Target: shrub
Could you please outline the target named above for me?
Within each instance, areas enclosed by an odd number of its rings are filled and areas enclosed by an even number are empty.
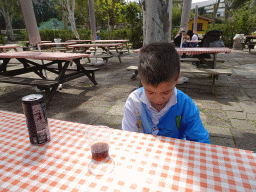
[[[75,35],[72,30],[52,30],[47,29],[43,30],[39,30],[40,36],[42,41],[54,41],[55,38],[60,38],[62,42],[72,39],[76,39],[75,36]],[[80,29],[79,31],[78,29],[78,33],[80,37],[80,39],[91,39],[90,34],[91,34],[90,30],[84,30]],[[26,31],[25,30],[21,33],[25,41],[28,41],[28,36]]]
[[[132,44],[132,48],[134,49],[141,48],[143,45],[143,25],[142,21],[140,22],[138,22],[134,27],[133,25],[130,29],[128,38],[129,40]]]
[[[2,34],[0,34],[0,44],[4,45],[5,43],[5,36]]]

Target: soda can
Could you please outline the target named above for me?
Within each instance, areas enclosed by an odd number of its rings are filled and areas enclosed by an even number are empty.
[[[22,103],[23,109],[26,119],[27,126],[29,135],[30,143],[34,145],[38,145],[43,144],[47,142],[51,139],[50,134],[47,117],[46,118],[44,99],[43,100],[43,95],[39,94],[32,94],[30,95],[24,96],[22,99]]]

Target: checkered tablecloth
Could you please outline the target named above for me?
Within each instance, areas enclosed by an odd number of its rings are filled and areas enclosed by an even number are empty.
[[[207,53],[205,54],[209,54],[226,53],[231,53],[231,49],[230,49],[226,47],[206,47],[198,48],[200,47],[197,47],[193,48],[176,48],[176,52],[177,51],[179,55],[183,55],[184,53],[188,55],[197,55]],[[133,51],[136,53],[140,53],[141,49],[137,49]]]
[[[105,44],[81,44],[69,45],[68,48],[76,48],[80,47],[78,48],[87,47],[117,47],[122,45],[122,43],[107,43]]]
[[[57,60],[72,61],[75,59],[80,59],[84,57],[89,57],[89,54],[70,53],[54,52],[40,52],[42,53],[36,52],[27,51],[24,51],[20,52],[14,52],[0,53],[0,58],[23,58],[27,59],[46,60],[51,60],[49,61]]]
[[[113,171],[107,175],[101,176],[91,175],[87,169],[88,164],[91,160],[91,155],[86,136],[89,130],[93,132],[96,127],[88,125],[52,119],[48,119],[52,138],[50,142],[42,146],[34,146],[30,144],[24,115],[1,111],[0,113],[0,191],[94,191],[98,192],[103,191],[119,192],[134,191],[232,191],[256,191],[256,156],[253,152],[219,146],[199,143],[163,137],[158,137],[150,135],[111,129],[112,133],[110,141],[110,154],[115,164]],[[103,127],[102,132],[107,131]]]
[[[177,51],[179,55],[183,55],[185,53],[188,55],[197,55],[207,53],[205,54],[209,54],[226,53],[231,53],[231,49],[224,47],[204,47],[200,48],[196,47],[194,48],[176,48]]]

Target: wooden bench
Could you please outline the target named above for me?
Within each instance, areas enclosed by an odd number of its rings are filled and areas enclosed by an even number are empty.
[[[256,44],[256,42],[252,43],[245,44],[248,46],[249,52],[250,53],[251,53],[251,49],[255,49],[254,48]]]
[[[36,86],[44,88],[50,88],[55,85],[58,84],[59,84],[59,82],[54,80],[38,79],[32,78],[16,77],[10,76],[0,75],[0,82],[10,83],[15,84],[29,85]]]
[[[226,75],[231,76],[232,74],[231,70],[227,69],[205,69],[189,68],[182,68],[180,69],[181,73],[185,73],[202,74],[207,74],[212,76],[212,93],[213,93],[215,82],[215,80],[218,80],[219,75]],[[125,69],[128,71],[134,71],[134,72],[137,76],[138,72],[138,66],[130,66]]]
[[[92,58],[102,58],[105,63],[106,61],[106,69],[108,64],[108,59],[112,58],[114,56],[112,55],[100,54],[102,55],[95,55],[88,57],[89,59]],[[91,62],[90,59],[89,62]]]
[[[32,48],[33,47],[29,47],[23,46],[21,47],[23,50],[24,51],[30,51]]]
[[[197,58],[196,58],[180,58],[180,61],[183,62],[197,62],[201,60]],[[213,62],[213,59],[209,58],[205,58],[206,61],[209,62]],[[220,62],[223,63],[226,61],[222,59],[217,59],[216,62]]]
[[[54,80],[40,79],[28,78],[20,77],[16,77],[10,76],[0,75],[0,82],[15,84],[29,85],[36,86],[40,89],[45,90],[45,97],[46,105],[47,107],[49,103],[57,89],[59,84],[60,84],[59,82]]]
[[[128,53],[129,55],[129,51],[127,50],[118,50],[118,56],[120,63],[122,63],[121,58],[121,56],[124,56],[124,53]]]

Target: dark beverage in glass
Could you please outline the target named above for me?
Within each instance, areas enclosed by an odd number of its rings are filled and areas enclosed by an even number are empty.
[[[99,142],[97,143],[96,143],[91,146],[92,158],[97,161],[100,161],[106,159],[108,156],[109,147],[107,143]]]

